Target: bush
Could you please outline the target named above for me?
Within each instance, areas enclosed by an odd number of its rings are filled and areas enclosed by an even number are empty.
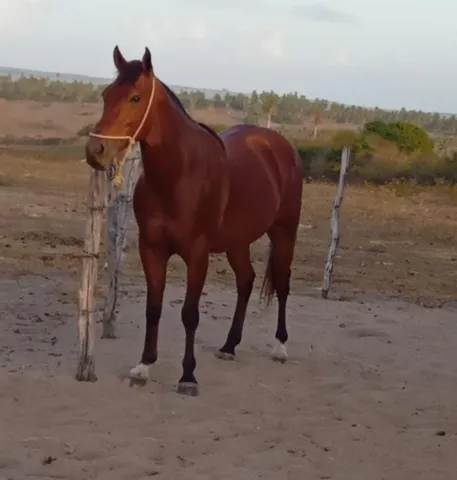
[[[387,123],[377,120],[365,124],[364,131],[365,134],[375,134],[388,141],[395,143],[400,149],[409,153],[418,152],[427,153],[432,152],[434,148],[434,144],[427,132],[423,129],[409,122],[401,122]]]
[[[438,155],[432,152],[423,152],[409,153],[395,142],[387,140],[372,132],[374,128],[382,127],[381,122],[372,122],[366,131],[360,134],[352,131],[338,132],[326,145],[315,142],[299,146],[297,150],[301,160],[305,177],[314,180],[325,178],[332,181],[337,180],[339,175],[342,150],[343,146],[349,146],[352,152],[347,181],[356,183],[365,182],[378,185],[395,182],[397,191],[400,184],[411,182],[416,185],[434,185],[443,182],[450,184],[457,184],[457,152],[450,156]],[[407,191],[413,191],[408,186]]]

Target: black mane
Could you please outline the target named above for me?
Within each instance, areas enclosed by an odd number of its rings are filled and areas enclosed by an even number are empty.
[[[134,60],[127,63],[118,74],[116,81],[122,84],[127,84],[134,85],[143,71],[143,63],[139,60]],[[179,98],[167,85],[156,77],[156,79],[164,88],[171,100],[186,117],[203,128],[215,138],[219,141],[223,148],[225,149],[224,143],[218,134],[210,127],[203,123],[195,121],[189,114]]]
[[[212,128],[205,124],[200,122],[196,122],[189,114],[179,98],[164,82],[160,81],[161,84],[165,89],[167,93],[173,102],[180,110],[188,118],[199,125],[207,131],[220,142],[225,150],[225,147],[221,138]]]

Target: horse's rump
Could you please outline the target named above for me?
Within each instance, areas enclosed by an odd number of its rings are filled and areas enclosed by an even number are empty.
[[[224,143],[227,157],[227,169],[229,180],[229,198],[219,238],[224,240],[220,248],[225,249],[225,245],[250,244],[265,233],[277,219],[278,214],[287,214],[287,208],[296,210],[301,201],[302,175],[298,155],[292,145],[281,135],[269,129],[248,125],[240,125],[222,131],[220,135]]]

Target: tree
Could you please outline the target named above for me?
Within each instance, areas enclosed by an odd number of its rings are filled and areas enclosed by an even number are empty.
[[[272,91],[268,92],[262,92],[260,95],[260,99],[262,106],[263,111],[267,114],[267,127],[270,128],[271,126],[271,120],[273,112],[278,102],[278,96]]]
[[[219,108],[223,108],[226,106],[225,101],[224,101],[219,93],[216,93],[213,99],[213,103],[214,107]]]
[[[390,141],[400,142],[401,148],[409,151],[412,148],[426,150],[431,148],[431,139],[422,135],[422,140],[418,139],[421,134],[413,131],[415,126],[422,130],[442,136],[453,136],[457,134],[457,117],[453,115],[443,115],[436,113],[429,113],[418,110],[407,110],[403,108],[397,111],[390,111],[377,108],[365,108],[353,105],[344,105],[322,99],[310,99],[296,92],[278,95],[271,91],[259,93],[255,91],[248,95],[240,94],[231,94],[227,91],[216,93],[212,99],[203,91],[180,91],[179,97],[187,110],[202,109],[210,107],[225,108],[247,113],[250,121],[256,115],[258,121],[265,119],[269,127],[274,122],[286,125],[290,124],[299,125],[312,121],[314,115],[323,115],[322,120],[330,123],[365,125],[366,130],[379,135],[378,128],[384,129],[386,125],[398,123],[396,127],[390,126],[385,134]],[[21,100],[26,99],[44,102],[54,101],[59,102],[85,102],[96,103],[101,101],[101,95],[104,85],[96,85],[79,81],[69,82],[61,80],[57,75],[54,80],[29,76],[0,75],[0,98],[11,100]],[[383,126],[377,125],[372,122],[381,122]],[[420,145],[413,143],[419,141]]]
[[[243,123],[245,124],[258,125],[259,123],[258,113],[254,110],[252,108],[248,108],[248,110],[244,119]]]

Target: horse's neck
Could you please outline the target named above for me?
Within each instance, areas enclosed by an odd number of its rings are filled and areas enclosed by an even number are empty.
[[[192,141],[197,125],[174,105],[166,95],[160,102],[160,108],[155,110],[150,133],[144,142],[140,142],[144,174],[148,182],[166,184],[170,186],[179,180],[181,174],[185,169],[185,164],[191,154],[194,143]]]
[[[151,130],[145,141],[141,143],[144,175],[148,183],[172,185],[180,180],[183,174],[189,171],[189,165],[192,165],[192,176],[198,176],[199,166],[202,172],[206,170],[205,161],[212,161],[215,155],[223,150],[223,144],[217,136],[213,137],[209,128],[199,124],[192,119],[181,106],[174,101],[166,91],[165,87],[159,82],[159,95],[156,108],[152,108]]]

